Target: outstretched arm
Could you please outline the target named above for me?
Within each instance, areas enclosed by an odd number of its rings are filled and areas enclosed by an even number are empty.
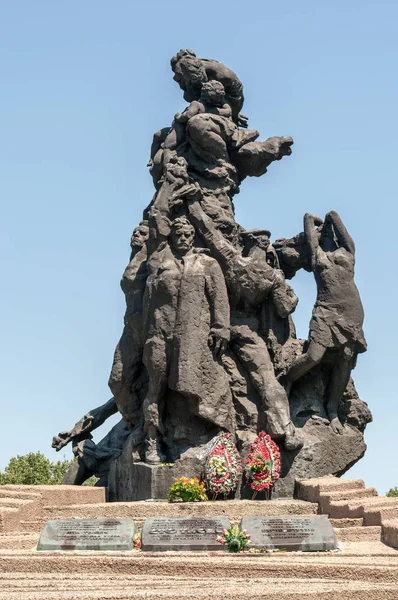
[[[117,413],[118,409],[114,397],[112,397],[108,402],[101,406],[90,411],[81,418],[70,431],[61,432],[56,436],[53,437],[52,446],[57,452],[65,446],[72,441],[79,441],[87,438],[91,438],[90,432],[99,427],[111,416]]]
[[[148,215],[149,237],[147,243],[149,256],[158,248],[163,241],[167,239],[170,232],[170,223],[168,218],[169,206],[170,184],[164,183],[156,194]]]
[[[320,218],[307,212],[304,216],[304,232],[306,241],[310,249],[310,261],[311,269],[314,270],[316,265],[316,253],[319,246],[318,234],[315,229],[315,225],[320,225],[324,222]]]
[[[355,255],[355,245],[353,240],[348,232],[339,215],[336,211],[331,211],[326,215],[325,220],[329,219],[332,224],[337,238],[340,246],[344,248],[353,255]]]

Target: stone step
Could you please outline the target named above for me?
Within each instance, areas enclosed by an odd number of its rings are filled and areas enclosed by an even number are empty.
[[[319,502],[320,494],[329,492],[338,491],[360,489],[364,489],[365,486],[363,480],[346,480],[329,475],[324,477],[304,480],[298,480],[296,483],[296,492],[299,499],[311,502]]]
[[[57,506],[45,506],[42,513],[46,519],[69,518],[129,517],[139,520],[152,516],[227,516],[232,520],[238,520],[243,516],[268,516],[291,515],[310,515],[317,514],[318,504],[297,500],[285,499],[265,501],[236,500],[196,503],[184,503],[150,502],[145,501],[131,502],[105,503],[85,505]]]
[[[375,488],[371,487],[372,488],[337,490],[325,492],[321,492],[319,496],[319,505],[320,513],[325,514],[329,514],[330,506],[331,502],[347,500],[347,501],[358,500],[369,497],[374,497],[378,496],[377,490]]]
[[[223,600],[227,599],[262,600],[266,597],[278,600],[291,600],[295,599],[326,600],[336,597],[346,600],[397,600],[398,584],[388,582],[368,582],[346,579],[323,580],[317,576],[310,580],[305,576],[301,578],[262,576],[252,580],[247,579],[243,582],[238,576],[226,577],[209,576],[185,579],[180,577],[159,576],[141,577],[137,575],[124,575],[98,574],[94,576],[67,575],[55,573],[48,577],[39,573],[26,574],[22,573],[15,578],[7,574],[0,576],[0,600],[132,600],[136,598],[145,598],[155,600],[190,600],[194,598],[201,600]]]
[[[44,505],[54,505],[89,504],[106,502],[106,488],[101,487],[62,485],[10,485],[8,484],[0,487],[4,490],[16,492],[26,492],[40,494]]]
[[[157,577],[172,578],[188,581],[198,579],[203,583],[209,578],[231,579],[238,578],[244,583],[243,590],[250,579],[271,578],[308,579],[312,578],[332,581],[345,579],[371,582],[394,583],[398,585],[398,552],[375,540],[370,543],[347,543],[347,548],[355,549],[350,553],[346,550],[327,553],[291,553],[257,554],[245,553],[238,556],[231,555],[224,549],[216,553],[206,552],[142,553],[137,551],[108,553],[104,552],[67,552],[47,553],[27,551],[0,553],[0,573],[14,574],[16,578],[22,573],[28,574],[37,573],[50,576],[60,574],[87,577],[106,575],[113,576],[133,576],[144,581]],[[365,547],[367,553],[362,552],[359,547]]]
[[[44,518],[40,518],[42,519],[28,520],[21,520],[20,523],[20,529],[21,533],[41,533],[41,532],[45,525],[48,519]]]
[[[394,548],[398,548],[398,518],[394,519],[384,520],[381,527],[382,532],[381,534],[381,538],[384,543]]]
[[[13,490],[7,489],[5,485],[0,485],[0,498],[15,498],[35,500],[41,500],[41,494],[36,492],[30,492],[17,490]]]
[[[33,502],[32,500],[28,500],[19,498],[11,497],[0,497],[0,507],[9,507],[16,508],[18,509],[32,504]]]
[[[398,506],[398,498],[381,497],[377,496],[377,497],[364,498],[355,500],[347,500],[332,502],[330,502],[328,515],[332,518],[342,518],[346,517],[351,518],[359,518],[364,517],[364,513],[365,509],[373,510],[371,509]]]
[[[364,518],[346,518],[336,519],[330,518],[332,519],[329,519],[334,529],[335,528],[342,528],[355,527],[359,527],[363,526],[364,522]]]
[[[364,507],[364,526],[382,525],[385,521],[394,520],[398,518],[398,506],[384,506],[380,507]]]
[[[40,499],[26,499],[6,497],[0,497],[0,507],[6,507],[15,508],[19,510],[19,515],[20,519],[29,519],[34,517],[41,513],[42,508]]]
[[[28,550],[33,549],[36,547],[38,540],[38,535],[30,533],[19,533],[17,534],[0,535],[0,550]]]
[[[344,542],[345,541],[361,542],[362,541],[381,541],[381,526],[367,527],[360,526],[358,527],[351,527],[335,528],[335,532],[338,539]]]
[[[20,512],[18,508],[4,507],[0,507],[0,534],[4,534],[17,531],[19,530],[20,522]]]

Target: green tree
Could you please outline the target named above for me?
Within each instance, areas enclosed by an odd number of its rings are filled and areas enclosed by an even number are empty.
[[[18,455],[10,459],[9,463],[5,468],[4,472],[0,472],[0,484],[15,484],[38,485],[53,485],[60,484],[73,460],[64,460],[55,462],[51,462],[44,454],[38,452],[24,455]]]
[[[398,487],[394,486],[396,487],[391,488],[387,493],[386,496],[391,497],[398,497]]]

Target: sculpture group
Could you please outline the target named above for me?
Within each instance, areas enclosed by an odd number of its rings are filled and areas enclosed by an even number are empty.
[[[127,300],[123,332],[116,349],[109,382],[113,397],[107,404],[85,415],[71,431],[60,433],[52,443],[58,450],[71,440],[80,459],[67,482],[79,483],[121,452],[125,440],[130,437],[133,460],[153,464],[182,460],[188,451],[206,446],[221,431],[230,432],[240,451],[244,452],[261,429],[268,433],[285,452],[287,469],[307,453],[306,446],[317,418],[327,433],[321,444],[344,438],[355,430],[357,450],[351,464],[364,452],[362,431],[371,417],[366,405],[359,400],[349,376],[359,353],[366,351],[362,305],[354,280],[355,245],[339,215],[332,210],[323,219],[307,213],[304,217],[304,231],[293,238],[270,242],[271,234],[267,229],[246,230],[235,221],[233,199],[245,177],[264,175],[271,163],[291,154],[291,137],[273,137],[259,142],[259,132],[248,128],[248,119],[240,113],[244,103],[243,86],[235,73],[217,61],[197,58],[192,50],[182,50],[170,60],[174,76],[189,105],[153,137],[149,166],[155,189],[153,197],[131,239],[131,257],[120,284]],[[300,268],[314,273],[318,292],[309,329],[309,340],[297,340],[292,318],[298,299],[288,281]],[[98,446],[91,441],[91,431],[117,410],[122,414],[122,420]],[[350,457],[343,466],[333,470],[337,474],[349,466]]]

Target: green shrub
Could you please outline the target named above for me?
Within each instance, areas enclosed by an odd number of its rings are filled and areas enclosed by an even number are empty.
[[[0,472],[0,484],[14,484],[37,485],[53,485],[60,484],[73,461],[64,459],[63,461],[52,462],[41,452],[29,453],[25,455],[18,455],[10,459],[9,463],[5,468],[3,472]]]

